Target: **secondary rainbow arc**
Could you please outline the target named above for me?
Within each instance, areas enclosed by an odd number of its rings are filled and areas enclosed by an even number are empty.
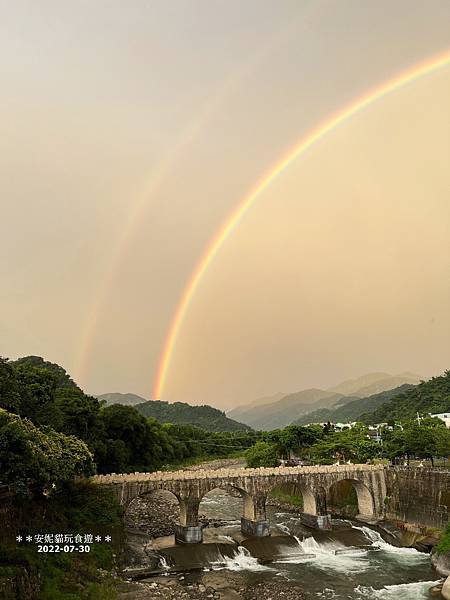
[[[312,146],[337,127],[356,114],[378,100],[408,84],[439,69],[450,65],[450,50],[416,65],[383,83],[357,99],[321,123],[307,134],[280,160],[275,163],[268,173],[264,175],[241,201],[212,239],[195,268],[181,296],[173,317],[163,346],[152,396],[155,399],[159,399],[164,388],[171,360],[181,326],[197,289],[203,277],[222,246],[247,212],[253,205],[260,195],[283,171]]]

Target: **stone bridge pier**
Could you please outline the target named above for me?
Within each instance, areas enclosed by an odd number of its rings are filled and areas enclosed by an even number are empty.
[[[327,502],[332,486],[342,481],[350,481],[356,491],[360,517],[366,519],[382,518],[386,493],[386,484],[384,467],[376,465],[328,466],[263,468],[251,469],[222,469],[218,470],[141,473],[117,475],[116,474],[96,476],[90,479],[95,483],[110,487],[122,505],[126,507],[136,497],[162,490],[170,491],[178,500],[180,508],[180,520],[175,529],[175,540],[179,543],[198,543],[202,541],[202,529],[198,516],[200,502],[207,493],[215,489],[238,491],[243,501],[243,513],[241,519],[241,531],[246,536],[270,536],[269,522],[266,516],[266,501],[269,494],[275,488],[287,489],[303,498],[303,511],[300,515],[302,522],[308,526],[326,529],[331,529],[331,517],[328,510]]]

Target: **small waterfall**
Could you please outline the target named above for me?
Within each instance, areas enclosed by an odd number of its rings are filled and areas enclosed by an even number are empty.
[[[225,557],[221,556],[220,560],[212,564],[212,568],[215,570],[220,569],[227,569],[233,571],[241,571],[245,570],[252,571],[272,570],[270,568],[260,564],[256,558],[252,556],[248,550],[244,546],[239,546],[237,552],[231,557]]]
[[[311,560],[316,568],[344,572],[360,572],[366,570],[369,564],[367,558],[367,551],[361,550],[355,547],[346,546],[336,541],[332,541],[320,543],[312,536],[301,539],[294,535],[293,537],[296,541],[300,550],[298,554],[279,559],[275,562],[294,564],[301,563]]]
[[[359,527],[354,525],[353,528],[362,531],[367,538],[373,543],[371,544],[378,546],[382,550],[397,555],[397,558],[406,557],[410,558],[413,557],[418,559],[416,560],[427,560],[429,559],[428,555],[413,548],[398,547],[394,546],[383,540],[382,536],[377,532],[365,526]]]
[[[429,592],[430,588],[439,584],[441,582],[439,581],[429,581],[392,585],[388,585],[380,589],[374,589],[373,587],[361,586],[356,587],[355,590],[361,600],[426,600],[430,597]]]
[[[277,526],[282,532],[288,534],[286,535],[290,535],[290,531],[288,527],[283,523],[279,523]]]
[[[162,556],[161,556],[159,560],[159,567],[165,571],[169,571],[170,570],[170,566],[167,561],[166,557]]]
[[[232,536],[222,534],[222,535],[219,536],[220,538],[229,542],[233,544],[237,544],[236,543],[233,537],[230,537]]]

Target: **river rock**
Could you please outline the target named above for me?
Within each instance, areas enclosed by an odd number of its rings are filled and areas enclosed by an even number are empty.
[[[243,600],[277,600],[281,598],[284,600],[304,600],[305,596],[301,587],[297,585],[293,584],[273,582],[261,582],[261,583],[246,589],[242,595]]]
[[[450,600],[450,576],[449,576],[444,583],[441,593],[444,599],[446,600]]]
[[[442,553],[438,554],[436,550],[432,551],[431,559],[432,563],[438,574],[446,577],[450,575],[450,552]]]

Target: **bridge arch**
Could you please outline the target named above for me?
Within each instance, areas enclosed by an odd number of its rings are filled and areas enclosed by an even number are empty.
[[[373,494],[367,485],[359,479],[351,478],[343,478],[333,482],[328,486],[327,493],[327,503],[329,508],[333,507],[332,495],[338,493],[339,487],[342,487],[345,483],[350,484],[356,495],[358,513],[360,516],[371,517],[375,517],[375,506]]]
[[[181,516],[181,506],[180,499],[174,491],[158,488],[147,489],[128,498],[122,504],[124,511],[124,518],[125,522],[134,528],[136,520],[140,523],[144,531],[153,537],[167,536],[173,534],[175,524],[180,522]],[[151,518],[156,514],[160,515],[158,519]]]
[[[308,485],[302,482],[295,483],[291,482],[280,482],[270,488],[269,495],[277,490],[280,490],[290,495],[294,495],[300,497],[302,500],[302,506],[298,508],[302,512],[312,515],[318,515],[318,503],[315,491]]]
[[[170,489],[166,489],[165,487],[151,487],[153,488],[138,489],[134,491],[134,493],[129,495],[120,502],[125,512],[129,509],[132,504],[140,499],[148,499],[152,497],[160,495],[160,496],[171,500],[179,506],[180,500],[180,496],[174,491]]]
[[[254,491],[250,492],[243,488],[232,484],[226,484],[220,483],[210,488],[200,496],[200,502],[204,498],[211,492],[215,490],[220,490],[229,494],[235,497],[239,496],[242,500],[239,518],[243,518],[250,521],[265,520],[266,517],[265,508],[267,493],[266,491]]]
[[[199,512],[203,513],[206,511],[209,518],[220,520],[240,519],[243,513],[246,493],[243,489],[230,485],[223,484],[212,487],[203,493],[200,499]],[[223,496],[227,496],[227,502],[226,507],[220,502]]]

